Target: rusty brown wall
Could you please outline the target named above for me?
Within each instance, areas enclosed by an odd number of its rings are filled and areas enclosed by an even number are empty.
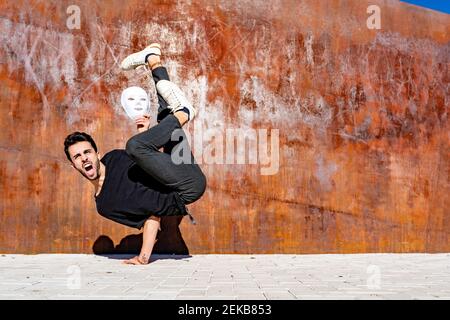
[[[122,148],[135,130],[120,108],[120,93],[126,86],[139,85],[151,92],[155,103],[154,87],[143,72],[121,72],[119,62],[128,54],[158,40],[164,49],[164,60],[174,81],[180,85],[200,110],[199,117],[186,129],[193,133],[195,126],[222,132],[229,128],[279,129],[279,171],[272,175],[261,175],[261,164],[200,164],[208,178],[208,188],[203,198],[191,206],[198,223],[195,227],[184,218],[180,225],[181,235],[166,234],[159,252],[212,253],[346,253],[369,252],[450,252],[450,208],[449,113],[450,16],[391,0],[215,1],[32,1],[7,1],[0,2],[0,173],[0,253],[92,252],[96,245],[101,248],[121,244],[128,249],[139,231],[115,224],[96,214],[92,186],[70,167],[63,153],[62,145],[65,135],[77,129],[93,134],[103,154],[114,148]],[[381,30],[369,30],[366,25],[368,5],[377,4],[381,10]],[[81,8],[81,29],[68,30],[66,9],[73,3]],[[165,224],[175,233],[178,221],[170,220]]]

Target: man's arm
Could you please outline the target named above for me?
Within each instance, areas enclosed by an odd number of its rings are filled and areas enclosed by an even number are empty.
[[[154,246],[157,240],[156,238],[158,230],[160,230],[160,217],[152,216],[148,219],[147,219],[144,225],[143,238],[143,242],[141,250],[139,256],[134,257],[128,260],[125,260],[124,263],[129,264],[137,265],[148,264],[150,259],[151,254]]]

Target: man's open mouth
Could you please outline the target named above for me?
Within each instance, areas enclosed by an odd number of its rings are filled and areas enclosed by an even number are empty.
[[[92,165],[93,164],[87,163],[89,164],[84,165],[84,168],[87,173],[93,172],[91,171],[94,169]]]

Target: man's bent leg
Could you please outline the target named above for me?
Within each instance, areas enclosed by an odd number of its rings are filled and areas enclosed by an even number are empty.
[[[169,115],[158,124],[146,131],[134,136],[127,142],[126,151],[141,168],[161,183],[177,191],[184,202],[186,204],[196,201],[204,193],[206,186],[206,179],[200,168],[195,162],[194,158],[190,149],[184,132],[176,115]],[[175,146],[183,142],[183,152],[187,152],[187,160],[183,163],[177,164],[173,162],[171,154],[159,152],[160,148],[172,142],[172,135],[174,131],[181,140]]]
[[[166,80],[170,81],[168,73],[165,67],[162,66],[160,59],[160,57],[155,55],[150,55],[147,60],[149,68],[151,69],[152,75],[155,85],[161,80]],[[172,111],[168,108],[168,104],[163,98],[157,91],[158,103],[159,105],[158,110],[157,121],[158,123],[168,115]]]
[[[158,67],[152,70],[152,76],[155,83],[155,85],[161,80],[166,80],[170,81],[169,76],[165,67],[161,66]],[[164,109],[167,108],[168,104],[167,103],[159,93],[157,92],[159,107],[160,109]]]

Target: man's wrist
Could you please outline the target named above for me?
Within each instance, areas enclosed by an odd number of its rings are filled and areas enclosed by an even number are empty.
[[[144,263],[147,264],[149,261],[149,255],[145,254],[141,254],[138,256],[138,260],[140,263]]]

